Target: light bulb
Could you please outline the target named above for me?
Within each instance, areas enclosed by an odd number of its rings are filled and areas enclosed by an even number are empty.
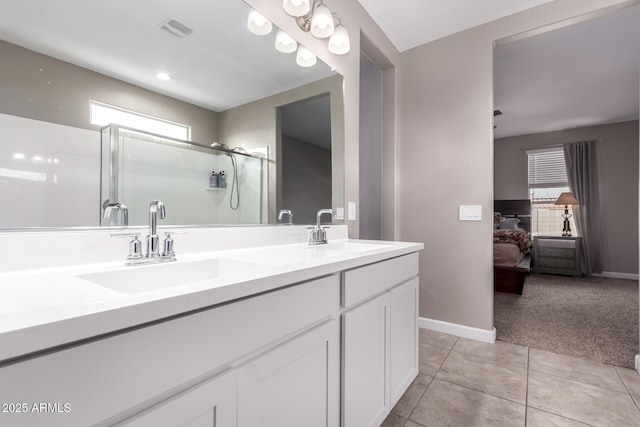
[[[275,43],[275,48],[279,51],[283,53],[291,53],[297,50],[297,42],[286,33],[280,29],[279,29],[276,36]]]
[[[335,29],[332,35],[329,40],[328,47],[329,51],[334,54],[340,55],[348,53],[350,50],[350,39],[348,33],[346,29],[343,25],[338,25]]]
[[[272,23],[268,20],[262,15],[253,9],[249,12],[247,24],[248,28],[253,34],[260,35],[265,35],[270,33],[272,29]]]
[[[300,45],[297,50],[296,61],[297,64],[303,67],[310,67],[316,64],[317,61],[316,56],[303,46]]]
[[[310,10],[310,4],[309,0],[283,0],[283,8],[288,15],[299,17],[297,16],[302,16],[308,14]]]
[[[332,35],[334,31],[334,24],[332,15],[329,9],[321,3],[314,11],[311,21],[311,32],[315,37],[320,38],[324,38],[328,37]]]

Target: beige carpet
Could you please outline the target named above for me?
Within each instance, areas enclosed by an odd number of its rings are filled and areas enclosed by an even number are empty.
[[[532,274],[526,279],[522,296],[503,293],[495,293],[495,324],[498,340],[562,354],[603,362],[633,369],[635,356],[639,350],[639,328],[638,281],[590,277],[575,278],[560,276]]]

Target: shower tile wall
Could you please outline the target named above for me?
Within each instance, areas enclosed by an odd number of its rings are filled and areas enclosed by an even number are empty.
[[[100,132],[7,115],[0,113],[0,196],[4,209],[0,210],[0,227],[27,227],[98,226],[100,222]],[[233,176],[230,156],[210,154],[125,138],[126,152],[122,178],[127,191],[121,189],[120,200],[129,206],[129,225],[146,225],[148,221],[148,206],[151,200],[163,199],[167,208],[166,224],[260,223],[261,209],[260,203],[261,179],[260,160],[237,155],[240,187],[240,209],[232,210],[229,205]],[[227,189],[208,190],[208,178],[212,170],[224,170],[227,177]],[[158,160],[159,155],[168,166],[160,168],[150,167],[152,160]]]

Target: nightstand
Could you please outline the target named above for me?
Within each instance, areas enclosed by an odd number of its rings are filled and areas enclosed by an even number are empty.
[[[581,275],[580,262],[580,247],[581,237],[541,236],[534,236],[534,260],[533,273],[545,273],[577,276]]]

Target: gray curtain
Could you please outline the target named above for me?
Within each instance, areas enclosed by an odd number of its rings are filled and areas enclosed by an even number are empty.
[[[595,142],[588,141],[563,144],[568,180],[570,189],[580,204],[573,207],[573,213],[578,235],[582,237],[581,270],[583,274],[602,273],[602,250],[600,224],[600,206]]]

